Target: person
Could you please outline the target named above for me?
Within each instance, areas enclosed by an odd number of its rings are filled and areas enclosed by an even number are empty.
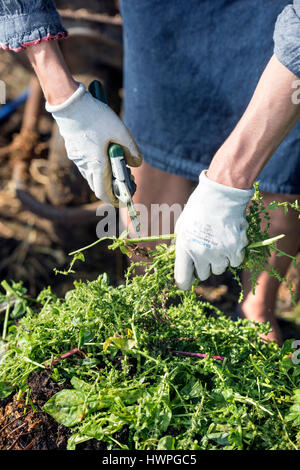
[[[176,224],[176,246],[175,279],[180,289],[189,289],[195,274],[203,281],[213,274],[222,274],[228,265],[235,267],[242,262],[247,241],[246,208],[253,194],[252,185],[259,175],[265,201],[295,200],[300,193],[299,122],[300,108],[296,93],[300,70],[300,0],[287,5],[285,0],[249,0],[242,2],[225,0],[213,2],[191,0],[188,5],[184,1],[128,0],[120,2],[124,31],[124,46],[125,124],[105,105],[95,100],[71,75],[54,39],[67,37],[52,0],[11,0],[7,2],[0,1],[0,47],[18,52],[24,48],[38,77],[46,99],[46,108],[54,117],[64,138],[68,157],[73,160],[99,199],[111,201],[113,192],[107,179],[106,148],[111,140],[122,144],[128,164],[132,165],[137,184],[136,202],[148,205],[155,203],[187,203]],[[262,272],[255,296],[251,293],[247,276],[243,279],[246,294],[241,313],[252,321],[270,321],[273,330],[269,338],[281,342],[280,331],[274,315],[275,297],[279,284]],[[291,211],[285,219],[281,214],[271,217],[272,234],[285,232],[286,236],[278,246],[294,255],[299,247],[299,220]],[[271,261],[282,276],[289,266],[288,259],[275,258]],[[271,44],[274,29],[274,52]],[[199,176],[199,182],[194,190],[194,183]],[[141,164],[141,152],[145,161]],[[128,129],[133,132],[136,143]]]

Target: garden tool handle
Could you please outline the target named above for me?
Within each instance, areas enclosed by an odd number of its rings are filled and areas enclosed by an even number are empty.
[[[127,167],[122,146],[113,142],[108,145],[108,155],[112,171],[112,186],[114,195],[123,203],[127,206],[131,199],[136,190],[136,185],[132,178],[130,169]],[[100,81],[94,80],[89,85],[88,89],[92,96],[102,102],[108,104],[104,89]]]

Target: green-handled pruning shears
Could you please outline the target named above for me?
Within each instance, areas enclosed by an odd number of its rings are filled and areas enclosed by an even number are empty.
[[[108,155],[112,173],[112,186],[113,192],[116,198],[125,205],[127,206],[128,212],[138,237],[140,237],[140,224],[139,217],[135,209],[132,199],[132,197],[136,190],[136,185],[132,178],[131,172],[129,167],[127,167],[122,146],[115,143],[110,143],[108,147]],[[106,96],[102,85],[98,80],[94,80],[88,87],[89,91],[93,97],[107,104]]]

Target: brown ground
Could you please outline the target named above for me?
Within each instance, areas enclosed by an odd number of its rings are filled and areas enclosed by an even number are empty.
[[[66,443],[70,433],[68,429],[59,424],[43,411],[41,411],[41,406],[53,395],[65,387],[58,385],[49,378],[47,372],[37,374],[32,374],[29,383],[31,390],[31,400],[34,405],[35,411],[30,403],[26,403],[26,394],[24,393],[19,397],[16,395],[2,401],[0,409],[0,450],[42,450],[61,449],[66,447]]]
[[[0,450],[62,450],[66,449],[67,441],[71,434],[71,430],[62,425],[58,424],[51,416],[42,411],[42,406],[56,393],[64,388],[68,388],[68,382],[58,386],[49,376],[49,372],[43,371],[31,374],[28,381],[31,391],[30,397],[31,401],[26,400],[26,392],[19,396],[17,394],[0,401]],[[107,447],[105,443],[92,439],[84,443],[80,444],[75,448],[78,450],[105,450]],[[128,430],[125,428],[114,436],[120,442],[125,443],[128,437]]]

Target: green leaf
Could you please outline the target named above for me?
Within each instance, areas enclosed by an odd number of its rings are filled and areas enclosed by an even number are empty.
[[[82,360],[82,366],[90,367],[90,368],[98,366],[100,364],[100,360],[96,358],[86,358]]]
[[[132,255],[132,253],[126,246],[122,245],[120,247],[120,251],[125,255],[129,257],[133,256]]]
[[[110,337],[106,339],[103,345],[103,351],[105,354],[112,341],[113,337]]]
[[[163,432],[165,432],[169,426],[172,416],[172,411],[169,405],[164,401],[162,401],[159,405],[159,407],[156,412],[156,420],[158,421],[158,425],[159,429]]]
[[[203,387],[200,381],[195,379],[196,378],[192,377],[188,380],[190,376],[190,375],[185,378],[186,383],[185,385],[181,390],[181,394],[186,396],[189,397],[194,398],[201,397],[203,394]]]
[[[14,388],[8,384],[4,382],[0,382],[0,399],[3,399],[9,396],[14,390]]]
[[[294,340],[295,339],[288,339],[286,340],[285,340],[281,348],[281,357],[284,358],[284,356],[291,353],[295,350],[293,346]]]
[[[157,450],[175,450],[175,438],[172,436],[168,435],[161,438],[158,442],[157,446]]]
[[[84,344],[92,341],[94,337],[94,333],[89,330],[85,330],[83,327],[80,331],[79,336],[78,349],[81,349]]]
[[[105,417],[94,422],[89,423],[84,429],[85,435],[89,436],[98,440],[105,441],[110,440],[110,437],[114,435],[115,433],[120,431],[126,423],[126,422],[118,416],[114,414],[110,414]]]
[[[76,260],[79,260],[83,262],[85,261],[85,257],[83,253],[81,251],[79,254],[78,252],[75,256]]]
[[[291,407],[290,410],[289,414],[286,416],[286,420],[288,421],[292,421],[295,426],[300,426],[300,405],[295,405]]]
[[[227,432],[218,432],[214,433],[211,433],[207,435],[207,438],[211,440],[213,440],[218,443],[218,444],[223,446],[228,444],[229,443],[228,439],[229,433]]]
[[[291,422],[289,421],[293,422],[294,426],[299,427],[300,425],[300,389],[296,389],[294,392],[294,396],[293,399],[295,404],[290,407],[290,411],[286,416],[286,421]]]
[[[10,315],[11,318],[16,319],[17,319],[23,316],[26,312],[27,301],[22,300],[19,299],[15,302],[14,307]]]
[[[273,202],[269,204],[268,209],[269,210],[274,210],[278,209],[279,205],[278,207],[278,202],[274,201]]]
[[[76,445],[87,441],[91,439],[91,437],[89,436],[82,435],[78,434],[74,434],[68,439],[67,446],[67,450],[74,450],[76,449]]]
[[[108,407],[110,403],[110,400],[105,400],[101,401],[98,397],[92,396],[88,396],[84,393],[78,390],[73,390],[65,389],[56,394],[43,406],[43,410],[49,414],[60,423],[68,427],[71,427],[81,422],[88,414],[100,409]]]
[[[43,410],[49,414],[60,423],[66,426],[71,427],[83,421],[87,415],[94,412],[102,409],[109,408],[115,404],[117,399],[123,400],[125,404],[136,403],[144,391],[142,390],[133,389],[129,390],[127,388],[121,389],[116,389],[112,388],[108,389],[96,389],[92,386],[77,378],[73,377],[70,382],[77,390],[65,389],[56,394],[44,405]]]
[[[131,339],[125,338],[118,336],[114,336],[107,338],[103,345],[103,352],[106,353],[109,346],[113,343],[118,349],[123,350],[129,350],[133,348],[136,344],[136,341]]]
[[[114,337],[113,336],[112,341],[118,349],[125,349],[126,343],[127,342],[126,339],[119,337]]]
[[[73,376],[71,380],[71,383],[72,385],[76,390],[85,391],[89,392],[91,389],[91,385],[75,376]]]

